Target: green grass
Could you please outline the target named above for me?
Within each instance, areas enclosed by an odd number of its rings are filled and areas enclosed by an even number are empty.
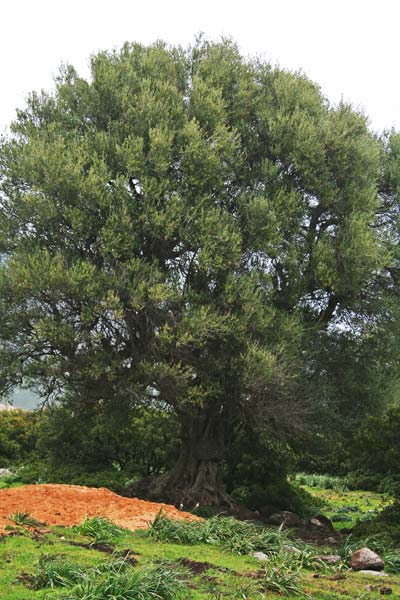
[[[305,486],[314,488],[327,489],[334,491],[348,491],[349,487],[349,481],[344,477],[320,474],[297,473],[294,477],[294,482],[301,486]]]
[[[370,519],[392,503],[393,499],[390,496],[368,491],[354,491],[336,490],[314,486],[302,485],[303,488],[312,496],[321,502],[321,512],[331,519],[335,529],[339,530],[343,528],[351,528],[359,521]]]
[[[177,570],[162,564],[146,566],[140,569],[127,569],[123,562],[116,566],[110,562],[109,568],[102,572],[94,570],[88,574],[64,596],[65,600],[152,600],[156,599],[165,600],[180,600],[186,596],[183,575]]]
[[[250,522],[239,521],[233,518],[223,518],[216,516],[202,522],[192,521],[178,521],[167,518],[161,512],[156,516],[147,533],[153,540],[164,542],[171,542],[183,544],[192,544],[201,543],[221,546],[233,554],[250,554],[257,551],[276,554],[282,551],[283,546],[288,543],[288,533],[284,530],[273,528],[263,528]]]
[[[18,487],[24,485],[23,482],[18,481],[14,481],[10,482],[8,480],[1,478],[0,479],[0,489],[4,489]]]
[[[353,549],[360,546],[360,542],[351,537],[344,538],[340,551],[344,560],[339,566],[329,567],[318,558],[319,553],[337,553],[337,548],[320,549],[291,538],[288,532],[273,528],[267,528],[226,518],[215,517],[203,522],[174,522],[159,514],[150,530],[131,532],[121,528],[103,518],[88,519],[79,527],[45,527],[39,540],[22,534],[29,526],[29,515],[17,514],[19,535],[2,538],[0,542],[0,600],[159,600],[276,600],[283,598],[306,600],[378,600],[383,588],[391,588],[391,598],[400,598],[400,551],[392,548],[378,548],[386,560],[389,577],[381,580],[351,572],[346,565]],[[323,496],[328,507],[344,509],[349,499],[348,494],[312,488],[312,492]],[[371,497],[360,492],[357,497],[359,511],[370,505]],[[256,549],[268,553],[269,561],[262,563],[251,556]],[[110,545],[112,554],[108,554],[97,549],[98,543]],[[373,497],[373,505],[380,506],[377,498]],[[136,558],[135,565],[128,558]]]

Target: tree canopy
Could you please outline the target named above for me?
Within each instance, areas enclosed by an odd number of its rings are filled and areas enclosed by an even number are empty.
[[[33,382],[45,397],[70,397],[76,406],[97,404],[165,406],[176,412],[181,424],[182,452],[176,468],[145,485],[147,495],[192,503],[215,504],[228,501],[219,483],[218,467],[224,454],[224,441],[233,423],[285,427],[304,411],[305,382],[311,371],[304,358],[312,345],[332,332],[358,337],[363,330],[372,336],[394,321],[393,296],[397,285],[396,246],[396,186],[399,179],[397,136],[380,140],[368,130],[366,118],[344,103],[332,107],[318,87],[303,75],[278,69],[255,59],[244,59],[232,41],[213,43],[201,40],[188,49],[172,48],[160,42],[148,47],[128,43],[119,51],[101,52],[91,58],[91,80],[81,79],[71,65],[61,69],[54,93],[32,94],[0,149],[0,251],[3,257],[0,273],[0,377],[4,392],[23,382]]]

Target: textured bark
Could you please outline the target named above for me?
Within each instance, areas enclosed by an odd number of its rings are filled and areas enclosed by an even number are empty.
[[[233,510],[235,504],[225,492],[219,476],[219,470],[224,456],[224,429],[222,417],[211,413],[194,417],[186,415],[183,419],[182,444],[180,455],[175,467],[168,472],[159,476],[147,478],[129,488],[129,494],[152,500],[165,502],[180,506],[189,511],[198,505],[202,506],[206,505]]]

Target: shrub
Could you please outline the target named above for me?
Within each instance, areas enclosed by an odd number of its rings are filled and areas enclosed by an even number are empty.
[[[176,458],[177,442],[177,428],[176,419],[170,411],[139,407],[133,408],[128,404],[122,402],[119,407],[111,407],[106,403],[88,407],[73,397],[64,397],[62,401],[45,411],[40,422],[38,445],[50,466],[52,476],[62,477],[66,483],[82,483],[90,480],[110,482],[122,489],[124,481],[128,476],[124,475],[120,478],[118,473],[129,473],[129,477],[134,476],[140,478],[161,472],[171,466]],[[59,464],[67,466],[60,470]]]
[[[123,493],[126,488],[126,482],[128,475],[115,469],[106,471],[88,472],[83,471],[81,465],[70,464],[62,466],[55,466],[46,459],[37,459],[27,463],[16,469],[16,473],[13,479],[25,484],[38,483],[57,483],[77,485],[85,485],[91,487],[105,487],[119,493]]]
[[[37,418],[36,414],[29,411],[23,411],[19,409],[0,411],[0,467],[18,464],[25,460],[34,453],[36,446],[37,424]]]
[[[358,470],[347,473],[346,479],[348,483],[348,488],[351,490],[364,490],[375,491],[384,494],[389,494],[396,497],[400,497],[400,473],[392,473],[388,474],[370,471],[364,471]]]
[[[376,516],[366,521],[358,522],[352,533],[357,539],[374,538],[376,543],[379,541],[380,546],[386,549],[400,546],[400,502],[396,502],[386,508]]]
[[[398,472],[398,468],[400,461],[400,404],[392,404],[383,415],[369,417],[358,430],[354,440],[353,454],[357,457],[357,464],[363,464],[363,471],[354,473],[352,477],[357,486],[366,489],[372,489],[386,493],[391,493],[400,499],[400,476]]]
[[[252,509],[262,510],[266,506],[270,507],[272,512],[279,510],[296,510],[300,508],[295,492],[287,481],[287,472],[293,458],[290,447],[274,439],[268,432],[254,430],[246,427],[233,433],[226,460],[224,478],[228,492],[238,501]]]

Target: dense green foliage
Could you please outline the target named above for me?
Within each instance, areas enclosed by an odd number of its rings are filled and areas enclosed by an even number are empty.
[[[252,509],[258,510],[263,517],[279,510],[291,510],[295,512],[301,512],[306,511],[307,498],[288,482],[286,475],[293,466],[294,462],[293,452],[288,443],[276,438],[270,431],[260,431],[256,437],[251,429],[243,428],[232,435],[225,462],[224,479],[227,490],[236,500]]]
[[[75,412],[63,404],[58,404],[35,413],[14,410],[0,412],[0,466],[8,466],[16,470],[15,480],[27,483],[68,483],[110,488],[122,492],[129,481],[140,479],[150,474],[163,472],[172,465],[178,451],[177,428],[176,419],[172,413],[149,408],[136,407],[124,414],[111,413],[106,414],[100,410],[90,411],[84,406],[76,406]]]
[[[332,468],[331,452],[346,460],[352,432],[370,410],[379,411],[396,389],[398,366],[398,238],[399,138],[395,133],[378,139],[368,130],[366,118],[344,103],[332,108],[318,87],[301,74],[293,74],[256,60],[242,58],[233,42],[210,43],[201,39],[189,49],[127,44],[119,51],[101,52],[92,58],[90,82],[83,80],[70,65],[61,71],[53,94],[31,94],[26,110],[21,110],[0,150],[0,378],[3,394],[17,385],[31,383],[44,397],[62,399],[63,405],[49,423],[46,441],[53,457],[65,453],[88,468],[108,469],[111,462],[143,474],[163,473],[156,483],[146,482],[141,493],[191,505],[230,503],[221,487],[221,469],[227,445],[231,458],[243,429],[254,443],[254,465],[237,460],[226,468],[229,490],[236,489],[241,476],[250,500],[259,504],[269,474],[259,467],[263,448],[273,456],[294,437],[305,467],[316,454]],[[130,414],[135,405],[174,412],[179,423],[180,458],[167,476],[176,448],[138,464]],[[158,446],[169,426],[164,429],[145,425]],[[283,468],[272,466],[275,479],[282,478]],[[240,442],[248,455],[250,444],[243,437]],[[88,422],[87,435],[81,435],[81,423]]]
[[[4,410],[0,412],[0,468],[18,464],[32,456],[32,454],[36,447],[36,438],[37,418],[35,414],[18,410]]]
[[[60,465],[64,465],[79,475],[79,470],[85,473],[116,470],[123,471],[137,478],[161,472],[172,465],[177,453],[177,424],[173,414],[166,411],[139,407],[128,410],[118,409],[116,405],[103,407],[89,408],[84,404],[75,406],[75,410],[71,411],[71,406],[57,405],[46,410],[40,423],[38,446],[44,456],[49,457],[53,471]]]
[[[363,466],[367,471],[383,474],[396,474],[400,475],[399,471],[400,459],[400,404],[389,407],[383,415],[375,416],[371,416],[365,420],[362,426],[355,436],[355,447],[359,464]]]

